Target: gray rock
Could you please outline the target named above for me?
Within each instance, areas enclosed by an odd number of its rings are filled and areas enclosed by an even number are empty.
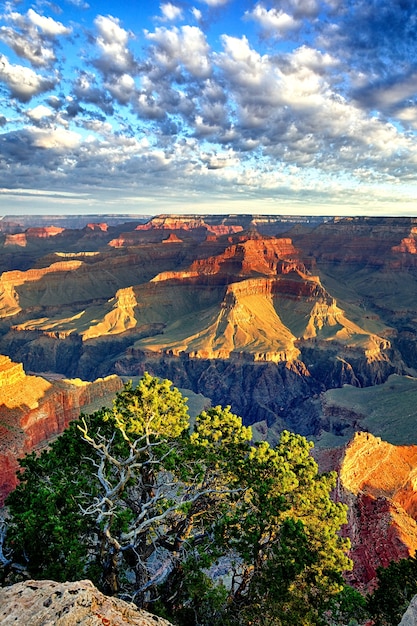
[[[399,625],[400,626],[417,626],[417,595],[413,597],[413,598]]]

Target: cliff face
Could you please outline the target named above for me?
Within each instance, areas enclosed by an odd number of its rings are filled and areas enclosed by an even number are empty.
[[[28,229],[23,233],[7,234],[5,240],[4,246],[13,246],[26,247],[31,242],[41,239],[46,239],[50,237],[54,237],[62,233],[65,229],[63,227],[49,226],[44,227],[33,227]]]
[[[29,626],[45,626],[49,624],[56,626],[72,626],[76,624],[83,626],[150,626],[171,626],[168,621],[142,610],[138,610],[135,605],[116,598],[106,596],[99,592],[89,580],[60,583],[46,580],[40,581],[29,580],[0,589],[0,623],[4,626],[10,626],[18,624]]]
[[[24,372],[21,364],[15,364],[3,356],[0,360],[0,507],[6,496],[17,484],[16,472],[18,468],[18,459],[26,453],[44,446],[54,437],[62,432],[72,420],[77,419],[82,411],[89,413],[104,405],[111,405],[112,398],[122,387],[122,381],[115,375],[89,383],[81,380],[48,379],[37,376],[27,376]]]
[[[417,545],[417,446],[393,446],[368,433],[356,433],[342,456],[339,473],[338,497],[349,506],[348,523],[345,532],[352,542],[351,557],[354,562],[354,568],[350,582],[360,587],[371,588],[375,578],[377,566],[387,566],[390,561],[414,555]]]

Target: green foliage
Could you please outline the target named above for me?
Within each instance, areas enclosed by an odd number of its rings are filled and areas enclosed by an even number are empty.
[[[126,593],[140,606],[148,605],[182,624],[209,626],[255,624],[327,624],[325,616],[342,610],[342,572],[352,565],[346,555],[348,544],[337,533],[346,519],[346,509],[329,498],[336,476],[320,474],[311,454],[311,444],[303,437],[284,431],[275,450],[265,442],[251,446],[251,432],[229,408],[215,407],[198,415],[193,432],[189,432],[187,407],[181,394],[169,382],[145,374],[135,389],[129,383],[115,399],[113,409],[82,416],[38,458],[32,454],[21,461],[23,471],[20,484],[7,500],[11,520],[8,538],[16,559],[25,564],[33,577],[63,580],[89,577],[107,593]]]
[[[365,622],[369,615],[366,598],[355,589],[346,584],[342,591],[333,598],[329,604],[329,609],[327,612],[327,620],[324,622],[330,626],[335,626],[335,624],[342,624],[348,626],[356,626]]]
[[[370,614],[374,621],[376,626],[389,626],[399,623],[409,604],[414,595],[417,594],[417,560],[414,556],[391,563],[386,568],[380,567],[377,570],[377,587],[373,593],[368,596],[367,601],[368,607]]]
[[[152,437],[150,436],[173,438],[178,437],[189,425],[189,418],[185,399],[177,388],[173,388],[170,381],[156,378],[145,372],[144,376],[139,381],[137,387],[133,389],[132,384],[128,383],[125,387],[117,396],[114,405],[113,418],[116,426],[124,433],[130,435]]]

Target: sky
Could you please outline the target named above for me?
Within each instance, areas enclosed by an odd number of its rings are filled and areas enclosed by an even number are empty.
[[[174,0],[160,3],[149,0],[40,0],[33,2],[14,0],[0,3],[0,214],[81,213],[234,213],[320,215],[417,215],[417,0]]]

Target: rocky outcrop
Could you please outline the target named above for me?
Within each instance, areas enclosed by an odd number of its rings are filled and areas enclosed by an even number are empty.
[[[99,232],[107,232],[109,228],[108,224],[104,222],[101,222],[97,223],[88,223],[84,229]]]
[[[26,247],[29,241],[46,239],[60,234],[66,230],[62,227],[52,226],[48,226],[44,227],[33,227],[29,228],[23,233],[7,234],[4,245],[6,246],[15,246]]]
[[[399,626],[417,626],[417,596],[414,596],[410,603],[408,608],[403,616]]]
[[[356,433],[346,448],[341,461],[337,496],[348,505],[348,524],[345,530],[346,535],[350,537],[352,545],[350,555],[354,563],[354,568],[349,581],[361,588],[371,588],[375,580],[377,566],[387,566],[390,562],[413,555],[417,548],[417,446],[394,446],[368,433]]]
[[[45,268],[37,269],[31,269],[23,272],[18,270],[3,273],[0,278],[0,302],[1,300],[0,313],[0,317],[6,317],[14,315],[18,313],[22,310],[22,306],[27,306],[30,302],[30,297],[22,302],[19,288],[24,285],[39,282],[47,276],[52,274],[52,281],[55,280],[62,284],[66,274],[82,267],[83,261],[77,260],[69,260],[67,261],[59,261]],[[39,293],[35,301],[39,299]]]
[[[191,271],[198,271],[200,275],[215,274],[230,275],[236,278],[240,275],[246,276],[257,275],[269,276],[288,272],[288,262],[292,271],[296,267],[303,270],[303,265],[294,261],[298,256],[298,252],[294,247],[290,238],[262,238],[258,236],[253,239],[244,237],[241,242],[227,247],[221,254],[211,257],[195,260],[190,267]]]
[[[65,429],[71,421],[78,418],[81,412],[91,412],[105,405],[111,406],[112,399],[123,386],[121,379],[115,375],[89,383],[78,379],[70,380],[57,377],[26,376],[21,365],[12,363],[9,359],[3,358],[0,368],[0,507],[7,495],[17,484],[18,459],[28,452],[41,448]]]
[[[8,387],[17,383],[22,383],[25,378],[25,373],[23,367],[21,363],[13,363],[9,357],[0,354],[0,389],[3,388]]]
[[[88,580],[59,583],[47,580],[39,581],[30,580],[0,589],[0,623],[4,626],[13,626],[17,624],[24,626],[171,626],[168,621],[142,610],[138,610],[135,605],[116,598],[105,596]]]

